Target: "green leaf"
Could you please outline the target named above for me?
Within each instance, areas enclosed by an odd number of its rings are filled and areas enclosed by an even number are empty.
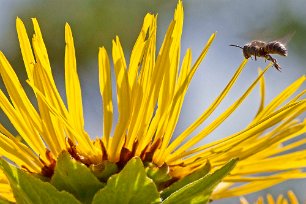
[[[17,203],[22,204],[42,204],[49,203],[47,204],[59,203],[80,204],[80,202],[69,193],[64,191],[60,192],[53,186],[49,182],[44,182],[34,176],[27,173],[9,164],[1,158],[0,163],[0,167],[3,171],[9,181],[15,197]]]
[[[163,200],[165,199],[173,193],[183,187],[190,183],[191,183],[199,179],[205,177],[203,176],[207,175],[210,170],[211,167],[209,162],[207,162],[203,167],[191,174],[174,183],[162,191],[161,196],[161,197]]]
[[[107,183],[106,187],[102,189],[95,195],[93,200],[93,204],[121,204],[130,203],[128,204],[139,203],[143,204],[150,203],[156,203],[160,202],[159,194],[153,181],[147,177],[141,160],[137,157],[130,160],[125,166],[121,172],[115,175],[111,176]]]
[[[193,203],[191,204],[202,203],[207,203],[214,188],[217,184],[221,182],[222,178],[224,178],[233,168],[238,160],[239,159],[233,159],[221,168],[217,170],[213,173],[208,175],[185,186],[181,188],[172,194],[161,203],[164,204],[170,204],[174,203],[178,204]]]
[[[70,154],[66,152],[62,152],[58,158],[53,177],[51,179],[51,184],[55,186],[59,190],[64,190],[71,193],[79,200],[83,203],[91,203],[92,199],[96,192],[105,186],[105,184],[100,182],[94,175],[89,168],[71,158]]]
[[[0,204],[10,204],[12,203],[8,201],[1,198],[0,199]]]

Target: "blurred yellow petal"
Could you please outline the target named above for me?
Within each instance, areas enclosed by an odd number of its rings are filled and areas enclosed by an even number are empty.
[[[292,191],[288,191],[287,196],[288,194],[288,199],[286,198],[281,194],[275,199],[271,194],[267,194],[266,199],[267,202],[265,202],[265,200],[262,196],[258,197],[257,201],[253,203],[256,204],[266,204],[264,203],[271,204],[299,204],[299,203],[294,194]],[[240,199],[240,203],[243,204],[247,204],[249,203],[247,199],[243,197]]]
[[[275,202],[273,196],[271,194],[267,194],[267,198],[268,204],[275,204]]]
[[[12,190],[9,183],[7,179],[1,169],[0,171],[0,199],[3,199],[11,202],[15,202],[15,198],[14,198]]]
[[[287,195],[288,195],[289,200],[291,204],[298,204],[299,203],[297,198],[293,192],[294,191],[288,191]]]

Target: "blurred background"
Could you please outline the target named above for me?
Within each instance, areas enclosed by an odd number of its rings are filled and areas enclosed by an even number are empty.
[[[100,46],[105,46],[110,54],[111,40],[117,35],[119,35],[127,60],[139,32],[146,12],[158,13],[158,47],[159,47],[173,15],[177,0],[153,0],[149,1],[139,0],[129,1],[123,0],[105,1],[86,0],[60,0],[46,1],[24,0],[0,0],[0,49],[7,57],[15,69],[28,92],[33,98],[33,93],[25,82],[26,78],[15,27],[15,21],[17,16],[21,18],[26,25],[30,37],[33,32],[30,18],[34,17],[38,19],[48,51],[53,71],[58,88],[62,90],[62,97],[65,98],[64,89],[64,26],[67,21],[72,29],[75,43],[78,67],[82,88],[84,110],[86,129],[92,137],[101,136],[102,117],[101,100],[98,85],[97,53]],[[306,72],[306,43],[306,11],[306,1],[302,0],[290,1],[283,0],[233,1],[221,0],[217,1],[209,0],[183,0],[185,13],[184,28],[182,43],[182,54],[188,48],[192,48],[194,61],[200,53],[207,40],[212,33],[217,31],[217,37],[192,82],[186,97],[175,135],[179,134],[199,116],[217,96],[225,86],[243,58],[241,50],[227,45],[232,44],[243,45],[249,41],[259,39],[267,41],[280,39],[295,32],[295,34],[288,44],[289,57],[275,56],[282,68],[282,73],[271,68],[266,75],[267,98],[268,102],[291,83]],[[253,118],[259,105],[259,92],[258,87],[231,117],[227,120],[202,143],[206,143],[227,136],[244,128]],[[213,115],[203,126],[207,125],[241,95],[257,76],[257,68],[267,65],[262,58],[256,61],[250,60],[230,94]],[[285,182],[272,188],[247,196],[252,202],[258,195],[286,193],[288,189],[294,190],[301,201],[306,201],[306,179]],[[237,203],[239,198],[233,198],[218,201],[213,203]],[[11,126],[1,111],[1,122],[7,126]],[[2,89],[4,84],[0,84]],[[301,119],[305,118],[304,114]]]

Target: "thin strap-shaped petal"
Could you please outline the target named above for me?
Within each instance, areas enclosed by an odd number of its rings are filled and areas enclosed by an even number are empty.
[[[16,201],[14,197],[14,195],[10,186],[10,184],[7,178],[3,172],[4,171],[0,170],[0,198],[6,200],[10,202],[15,203]]]
[[[49,104],[52,104],[52,106],[60,111],[62,116],[68,119],[69,115],[68,111],[65,106],[57,89],[53,78],[47,52],[42,37],[39,26],[36,20],[32,18],[35,32],[33,39],[33,44],[34,52],[37,62],[37,66],[35,71],[36,77],[35,86],[45,95],[47,99]],[[54,133],[57,137],[58,142],[57,146],[62,150],[66,145],[65,141],[67,136],[65,132],[63,125],[58,122],[54,117],[48,113],[48,110],[43,107],[44,103],[39,102],[40,109],[45,109],[44,113],[46,120],[46,127],[49,129],[44,132],[50,132],[51,135],[48,136],[48,141],[51,142],[50,136]],[[73,141],[78,140],[79,146],[83,148],[85,152],[89,152],[93,150],[93,146],[87,133],[82,129],[74,129],[78,131],[78,134],[74,134],[75,137],[71,138]],[[71,125],[74,127],[76,125]]]
[[[220,152],[215,152],[211,154],[215,154],[214,159],[219,161],[224,159],[225,160],[229,159],[236,156],[238,151],[240,160],[246,159],[250,160],[251,158],[254,160],[258,160],[279,154],[280,152],[289,150],[295,147],[299,144],[301,145],[305,143],[301,139],[299,141],[285,146],[281,144],[301,135],[306,132],[306,126],[305,122],[300,122],[293,120],[305,111],[305,107],[301,105],[291,110],[291,114],[288,118],[285,114],[278,125],[274,129],[267,133],[263,134],[260,132],[255,134],[250,132],[250,135],[244,140],[240,134],[240,139],[233,143],[229,142],[227,146],[223,145],[222,147],[224,151]],[[260,137],[256,136],[260,134]],[[301,141],[302,143],[297,143]],[[269,119],[269,116],[266,118]]]
[[[0,133],[1,133],[9,137],[14,137],[14,135],[8,130],[0,123]]]
[[[267,157],[280,154],[289,150],[295,149],[295,148],[303,145],[306,144],[306,138],[302,139],[301,139],[286,145],[279,145],[281,144],[276,143],[276,145],[278,144],[278,148],[269,149],[265,149],[253,156],[256,158],[260,158]],[[305,133],[306,133],[306,120],[302,121],[304,122],[295,125],[289,128],[284,130],[279,133],[279,137],[284,138],[286,138],[279,141],[283,143],[293,138],[295,138]]]
[[[23,59],[28,77],[31,82],[33,79],[33,72],[35,61],[33,53],[29,39],[24,25],[20,18],[17,18],[16,21],[16,26],[19,42]]]
[[[288,204],[287,198],[286,200],[282,194],[281,194],[279,195],[278,196],[276,202],[278,204]]]
[[[146,126],[149,115],[145,116],[146,113],[151,113],[146,109],[142,108],[148,99],[147,97],[148,95],[145,90],[147,90],[150,84],[152,72],[154,68],[155,64],[156,40],[156,16],[150,14],[146,14],[141,31],[134,46],[130,60],[130,63],[128,71],[128,76],[131,89],[131,109],[131,117],[130,121],[128,134],[126,138],[127,139],[125,145],[126,149],[132,149],[135,141],[141,142],[143,137],[147,134],[145,132],[147,128]],[[138,121],[142,118],[141,122]]]
[[[152,81],[152,74],[155,68],[156,36],[156,16],[151,21],[150,27],[148,29],[148,36],[146,40],[145,45],[143,52],[143,58],[141,64],[141,69],[136,81],[134,83],[131,95],[132,111],[131,119],[130,121],[128,135],[126,143],[126,148],[131,149],[137,140],[141,142],[142,138],[146,136],[146,132],[150,123],[155,107],[153,104],[152,93],[148,90],[153,86]]]
[[[30,82],[38,88],[48,99],[48,103],[50,103],[64,115],[68,118],[68,112],[66,108],[56,87],[52,74],[47,52],[38,23],[36,19],[32,19],[33,24],[35,33],[32,39],[32,43],[35,57],[36,61],[35,67],[33,73],[33,82]],[[41,116],[44,120],[44,132],[42,136],[51,150],[56,157],[66,146],[65,139],[67,135],[63,129],[63,125],[51,114],[50,114],[48,109],[38,96],[38,105]]]
[[[78,151],[79,149],[81,155],[84,155],[91,159],[93,163],[96,163],[101,162],[101,148],[97,149],[95,145],[91,143],[88,144],[88,142],[86,138],[89,138],[89,136],[85,137],[78,137],[79,132],[70,124],[66,117],[62,115],[60,111],[52,105],[40,90],[33,84],[29,81],[26,82],[32,87],[32,88],[38,97],[45,106],[50,112],[50,116],[51,114],[54,119],[53,120],[57,121],[62,126],[56,125],[59,126],[65,134],[66,133],[68,132],[72,135],[69,136],[72,138],[77,138],[79,139],[78,144]],[[64,146],[62,150],[66,148]]]
[[[125,133],[127,129],[130,116],[130,90],[127,71],[126,68],[126,64],[121,45],[117,36],[115,41],[113,41],[113,47],[112,52],[113,58],[116,77],[117,87],[117,97],[119,116],[118,122],[112,140],[111,148],[109,148],[109,157],[110,161],[118,161],[120,154],[122,148],[125,140]]]
[[[34,28],[35,33],[34,36],[37,40],[37,45],[39,48],[40,52],[42,56],[41,62],[42,60],[45,64],[46,63],[44,67],[45,68],[47,72],[51,74],[51,68],[47,51],[46,47],[43,40],[41,31],[38,23],[36,19],[37,18],[32,18],[32,21]]]
[[[155,41],[156,43],[156,26],[154,23],[151,30],[152,34],[149,36],[147,53],[144,59],[144,66],[141,71],[140,80],[139,80],[142,93],[143,93],[142,99],[140,102],[140,107],[137,115],[134,114],[131,121],[129,133],[130,137],[135,138],[135,136],[140,137],[144,137],[151,121],[153,116],[154,115],[154,119],[155,120],[159,121],[160,114],[154,114],[162,82],[166,71],[165,67],[167,67],[166,63],[168,58],[172,40],[171,42],[172,33],[176,24],[172,21],[168,29],[157,58],[156,63],[154,62],[155,56],[154,52],[156,48]],[[129,139],[129,147],[135,142],[131,139]]]
[[[37,72],[38,76],[38,79],[42,79],[45,78],[45,80],[42,80],[42,87],[36,87],[40,90],[44,90],[45,95],[48,97],[55,107],[59,109],[64,115],[65,115],[69,114],[62,100],[57,88],[56,87],[51,70],[50,61],[49,63],[48,55],[42,36],[37,20],[34,18],[31,20],[33,21],[34,29],[35,33],[32,40],[33,50],[34,48],[34,53],[38,66],[34,69],[43,69],[39,72]],[[38,74],[43,74],[46,76],[41,76]]]
[[[159,95],[157,103],[158,103],[156,113],[153,120],[158,121],[156,133],[157,137],[164,134],[168,121],[167,119],[169,116],[169,110],[171,107],[171,103],[175,92],[175,87],[177,79],[178,67],[180,51],[180,41],[182,33],[183,15],[183,10],[181,2],[179,2],[174,15],[174,19],[172,23],[174,24],[173,29],[170,26],[169,28],[164,41],[165,49],[160,54],[157,60],[156,66],[154,70],[160,70],[161,73],[153,72],[153,75],[158,76],[154,74],[161,74],[160,78],[156,78],[153,76],[153,79],[160,80],[159,85],[155,84],[152,80],[152,85],[156,86],[157,90],[159,90],[159,93],[155,92],[157,94],[153,96]],[[146,124],[150,123],[151,118],[147,117],[145,123]],[[147,134],[142,134],[141,131],[139,135],[144,135],[148,138]],[[169,35],[172,38],[168,38]]]
[[[33,150],[35,152],[40,155],[44,155],[45,151],[45,147],[40,137],[35,129],[29,121],[29,119],[22,116],[21,113],[12,106],[7,98],[4,93],[0,89],[0,107],[14,126],[20,135]]]
[[[163,143],[162,141],[161,151],[165,150],[169,143],[174,132],[176,125],[178,121],[180,112],[183,104],[184,98],[188,88],[188,86],[190,82],[189,77],[191,66],[191,51],[188,49],[182,64],[180,76],[179,76],[177,84],[175,88],[175,93],[170,105],[166,111],[167,115],[163,116],[166,117],[165,121],[167,121],[163,131],[160,135],[156,135],[154,138],[155,142],[156,141],[161,138],[162,135],[163,139]]]
[[[129,66],[128,71],[130,88],[132,89],[137,80],[138,72],[139,67],[142,59],[143,59],[144,50],[145,50],[147,34],[148,30],[152,25],[152,24],[155,19],[154,15],[150,14],[147,14],[144,19],[144,21],[139,35],[136,41],[131,54]]]
[[[271,148],[272,146],[276,146],[281,144],[281,143],[291,139],[300,135],[304,133],[305,129],[300,128],[305,126],[305,122],[301,123],[296,123],[298,122],[293,120],[305,111],[305,107],[301,106],[293,111],[291,115],[286,118],[275,128],[267,134],[262,135],[262,132],[258,132],[257,135],[251,135],[248,139],[243,142],[239,142],[239,145],[232,144],[232,147],[229,147],[231,152],[240,151],[239,149],[243,149],[243,153],[240,154],[240,158],[250,157],[249,156],[258,158],[263,157],[270,155],[279,154],[275,152],[280,152],[288,150],[289,146],[284,147],[280,148]],[[287,103],[288,104],[296,102],[303,95],[305,91],[303,91]],[[254,154],[255,149],[257,153]],[[294,144],[298,146],[298,143]],[[231,154],[226,154],[229,156]]]
[[[175,25],[173,31],[171,35],[171,42],[169,50],[169,53],[164,53],[167,54],[162,63],[162,67],[167,67],[167,69],[164,69],[164,74],[163,79],[159,93],[158,102],[158,107],[157,111],[161,111],[161,117],[168,114],[166,110],[169,106],[172,100],[174,95],[175,87],[178,75],[178,66],[180,58],[180,43],[182,34],[183,24],[183,17],[184,19],[182,2],[179,2],[175,11],[174,18]]]
[[[185,56],[183,60],[182,66],[180,70],[180,73],[176,87],[175,94],[171,104],[166,112],[170,112],[166,115],[168,115],[169,122],[167,126],[166,125],[164,140],[166,140],[170,141],[171,136],[172,136],[176,126],[179,116],[183,102],[184,97],[187,91],[188,85],[187,86],[188,81],[187,78],[188,78],[191,66],[191,62],[192,58],[190,49],[188,49]],[[150,128],[143,143],[141,144],[143,149],[148,143],[149,143],[155,133],[154,129]],[[156,141],[161,138],[155,135],[154,139],[155,143]],[[167,141],[162,144],[167,145]]]
[[[239,175],[248,174],[252,174],[268,172],[279,171],[290,169],[294,169],[303,168],[306,164],[306,156],[305,158],[306,151],[297,151],[299,152],[289,153],[285,155],[277,156],[276,156],[272,158],[268,158],[261,160],[257,161],[253,160],[245,160],[241,162],[238,166],[236,166],[232,173],[234,175],[239,173]]]
[[[265,130],[281,121],[294,111],[300,109],[300,107],[304,107],[306,102],[304,101],[300,101],[293,103],[285,106],[264,118],[251,126],[247,127],[246,129],[239,132],[226,138],[202,146],[193,150],[188,151],[176,157],[176,159],[181,158],[194,154],[198,152],[203,151],[202,153],[198,154],[198,156],[209,157],[215,158],[215,154],[223,153],[221,152],[226,152],[233,147],[234,147],[244,141],[257,134],[263,130]],[[193,157],[188,158],[193,160]]]
[[[66,44],[65,51],[65,77],[66,89],[67,101],[69,113],[69,121],[70,119],[72,125],[81,132],[84,132],[84,121],[82,101],[81,90],[79,78],[77,72],[75,52],[74,43],[72,34],[70,26],[67,23],[65,26],[65,40]],[[79,137],[84,136],[82,133]]]
[[[267,197],[268,204],[275,204],[275,203],[274,199],[272,195],[268,193],[266,197]]]
[[[239,186],[233,189],[227,190],[223,192],[219,192],[217,191],[213,192],[212,196],[211,197],[213,200],[230,197],[245,195],[251,193],[267,188],[273,186],[286,180],[287,179],[274,179],[276,180],[260,181],[256,181],[246,184],[242,186]]]
[[[190,70],[187,77],[186,78],[179,89],[177,90],[184,89],[182,90],[187,89],[187,88],[191,81],[193,77],[201,62],[207,53],[209,48],[213,41],[216,35],[216,33],[213,33],[210,37],[203,50],[201,54],[196,61],[196,62]],[[163,140],[164,145],[163,146],[160,150],[161,151],[156,151],[153,158],[154,162],[161,164],[163,162],[161,159],[162,157],[165,158],[164,156],[170,153],[172,151],[169,149],[175,148],[175,145],[179,145],[182,142],[176,138],[170,145],[166,150],[166,146],[168,145],[169,141],[171,135],[168,135],[168,138],[165,140]],[[174,142],[175,144],[172,143]]]
[[[41,120],[37,112],[29,99],[26,94],[16,74],[6,58],[5,57],[1,51],[0,53],[0,73],[9,95],[11,100],[14,107],[22,116],[22,117],[27,118],[32,125],[40,132],[42,131],[41,122]]]
[[[39,110],[41,118],[43,118],[42,124],[43,128],[43,132],[41,135],[48,147],[54,155],[54,156],[58,156],[59,153],[66,147],[65,140],[65,133],[63,130],[63,126],[50,112],[48,108],[42,100],[41,98],[36,95]],[[34,82],[36,87],[44,92],[48,92],[46,90],[50,89],[51,88],[44,85],[48,84],[48,79],[47,75],[44,70],[40,68],[40,64],[39,61],[36,65],[35,63],[35,68],[33,74],[33,83],[28,80],[34,87]],[[48,96],[48,103],[52,103],[50,98]],[[35,89],[34,92],[36,94]]]
[[[256,204],[264,204],[264,200],[262,196],[259,196],[256,202]]]
[[[254,160],[258,160],[262,158],[266,158],[280,153],[286,151],[293,149],[306,143],[306,139],[302,139],[284,146],[283,143],[299,136],[306,132],[306,124],[304,121],[303,123],[293,124],[286,127],[280,130],[275,133],[273,131],[264,135],[256,140],[251,139],[248,143],[243,143],[242,145],[238,145],[241,149],[244,145],[243,151],[241,153],[241,158],[253,158]],[[235,147],[231,151],[235,152]]]
[[[218,191],[213,192],[212,197],[212,199],[217,199],[244,195],[258,191],[272,186],[282,182],[286,180],[286,176],[291,176],[289,175],[293,172],[292,171],[281,173],[280,172],[280,177],[266,181],[256,181],[248,183],[244,185],[238,186],[231,189],[223,189],[223,190],[218,192]],[[268,194],[267,197],[267,201],[268,199],[269,203],[274,203],[274,200],[272,196]],[[292,204],[296,204],[296,197],[295,200],[293,196],[291,199],[289,193],[288,195],[290,202],[292,198]],[[283,195],[277,198],[279,199],[277,200],[284,199]],[[282,202],[275,202],[278,203],[284,203]]]
[[[244,68],[247,62],[247,60],[244,60],[239,67],[225,88],[222,92],[215,100],[210,106],[210,107],[206,109],[202,115],[190,126],[180,135],[171,143],[167,149],[167,152],[170,152],[174,150],[177,146],[181,144],[182,141],[186,138],[198,127],[207,119],[218,106],[222,101],[228,93],[240,74]]]
[[[256,115],[257,115],[264,109],[265,99],[265,80],[264,75],[260,80],[260,105],[259,107]],[[262,72],[262,71],[260,68],[258,71],[259,76]]]
[[[205,128],[197,135],[190,140],[188,141],[178,149],[173,154],[170,158],[180,154],[188,149],[205,137],[215,129],[237,108],[245,99],[251,92],[254,88],[261,77],[268,69],[271,65],[270,63],[269,67],[268,65],[263,72],[252,84],[242,96],[236,101],[222,114],[209,125]]]
[[[281,179],[301,179],[306,178],[306,173],[299,170],[293,169],[295,170],[291,170],[275,173],[268,175],[259,175],[253,176],[255,175],[249,176],[229,175],[225,178],[222,180],[227,183],[230,182],[234,184],[236,183],[240,183],[245,182],[245,183],[249,182],[260,181],[270,180]]]
[[[5,157],[11,161],[15,161],[13,162],[20,167],[24,166],[26,167],[32,172],[40,173],[42,167],[43,167],[41,163],[35,154],[28,147],[17,140],[16,138],[12,137],[8,137],[0,133],[0,156],[4,156]]]
[[[293,192],[294,191],[288,191],[288,193],[287,194],[290,201],[290,204],[298,204],[299,203],[297,198]]]
[[[249,202],[245,199],[247,198],[241,197],[240,198],[240,204],[249,204]]]
[[[106,51],[104,47],[100,48],[99,49],[98,59],[99,71],[99,77],[100,91],[103,101],[103,136],[106,142],[106,148],[108,148],[108,145],[111,131],[112,127],[113,115],[112,91],[111,76],[110,65],[108,56]]]
[[[289,191],[287,192],[288,198],[287,200],[282,194],[278,195],[276,199],[274,199],[272,195],[269,192],[266,196],[266,198],[267,204],[299,204],[298,200],[292,191]],[[257,200],[257,201],[254,202],[254,204],[265,204],[264,198],[261,196],[259,196]],[[240,200],[240,204],[249,204],[249,202],[243,197],[241,197]]]
[[[281,104],[296,92],[302,85],[305,81],[306,80],[306,76],[302,76],[293,83],[291,84],[285,89],[276,97],[261,111],[253,121],[253,122],[250,124],[255,123],[263,117],[273,111]]]

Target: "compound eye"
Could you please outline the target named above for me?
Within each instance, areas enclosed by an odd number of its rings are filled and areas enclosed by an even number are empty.
[[[246,59],[250,58],[250,55],[245,52],[243,52],[243,54]]]

